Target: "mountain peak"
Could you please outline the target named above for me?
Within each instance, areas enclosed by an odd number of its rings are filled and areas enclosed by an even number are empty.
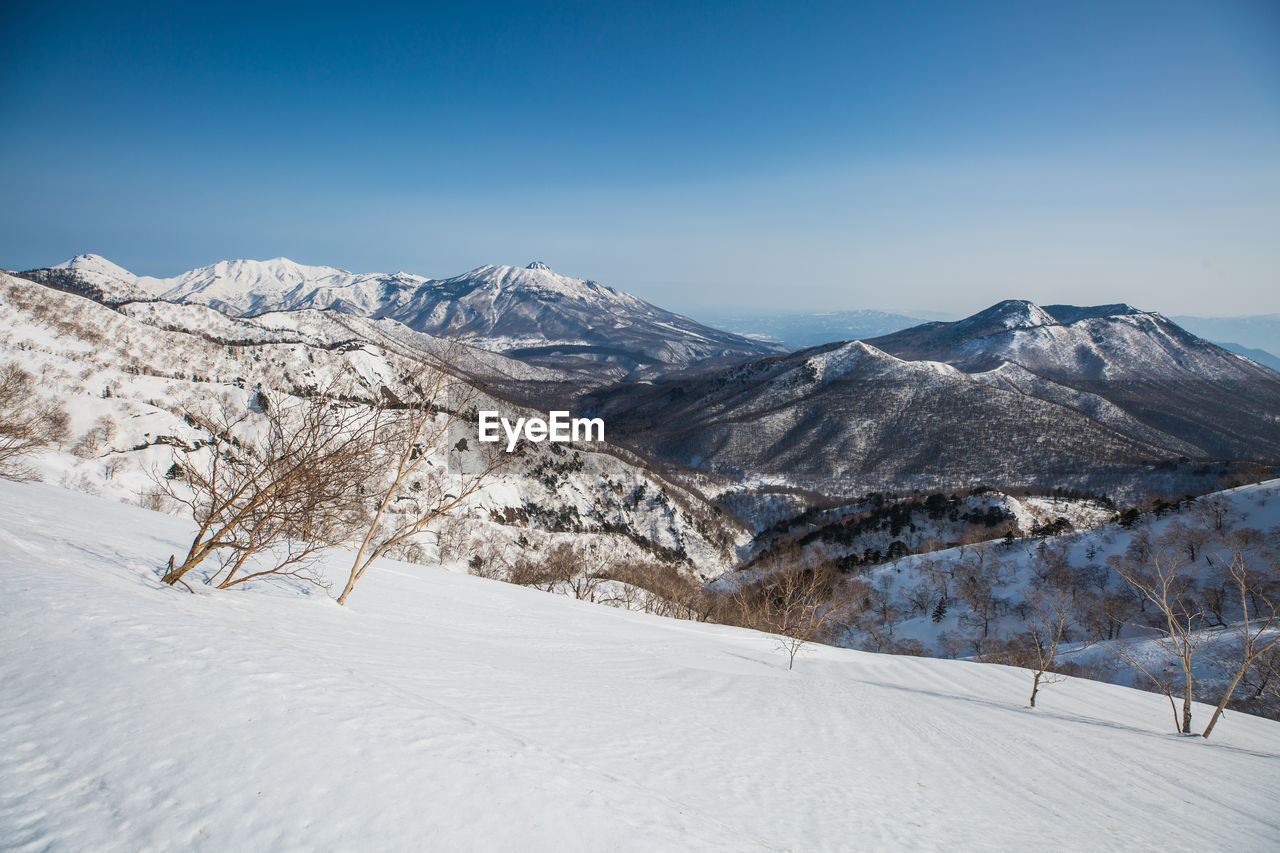
[[[533,261],[526,266],[526,269],[541,271],[552,272],[551,267],[540,261]]]
[[[1054,316],[1036,304],[1027,300],[1010,299],[998,303],[955,324],[958,331],[988,333],[1004,330],[1050,325],[1058,322]]]
[[[68,260],[54,265],[52,269],[63,269],[100,274],[123,280],[130,280],[134,278],[133,274],[102,256],[90,253],[79,254]]]

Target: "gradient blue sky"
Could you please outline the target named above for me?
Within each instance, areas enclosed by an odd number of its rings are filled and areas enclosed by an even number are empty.
[[[0,267],[41,267],[83,251],[98,252],[139,273],[169,275],[223,258],[280,256],[356,269],[451,275],[485,263],[546,262],[561,272],[600,280],[675,310],[897,308],[969,313],[1003,297],[1078,302],[1126,301],[1168,313],[1230,314],[1280,311],[1280,3],[1274,2],[1024,2],[307,4],[4,4],[0,25],[7,38],[0,70]]]

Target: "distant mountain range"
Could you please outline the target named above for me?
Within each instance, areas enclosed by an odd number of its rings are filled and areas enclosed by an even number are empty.
[[[1280,357],[1280,313],[1248,316],[1221,317],[1173,316],[1173,320],[1195,334],[1210,340],[1231,342],[1241,347],[1264,350],[1274,357]]]
[[[842,496],[866,491],[1034,485],[1101,490],[1135,488],[1177,490],[1210,489],[1228,465],[1280,463],[1280,374],[1194,335],[1162,315],[1119,304],[1085,307],[1010,300],[958,321],[919,323],[904,315],[865,311],[775,318],[770,336],[789,342],[840,335],[862,340],[830,342],[786,354],[781,343],[720,331],[595,282],[557,274],[539,262],[525,267],[485,266],[445,280],[407,274],[356,273],[281,259],[224,261],[165,279],[139,277],[97,255],[84,255],[23,276],[87,296],[153,325],[230,341],[287,340],[331,348],[375,346],[409,355],[456,331],[487,355],[472,354],[469,369],[493,392],[536,408],[566,407],[606,417],[610,436],[674,466],[696,467],[747,484],[782,485]]]
[[[1245,346],[1235,342],[1225,341],[1213,341],[1219,346],[1232,352],[1246,357],[1275,371],[1280,372],[1280,358],[1269,351]]]
[[[407,273],[354,273],[332,267],[302,265],[287,259],[222,261],[169,278],[138,276],[99,256],[86,253],[45,270],[27,271],[26,276],[49,279],[66,272],[89,287],[81,292],[107,304],[155,300],[206,305],[233,316],[253,316],[269,312],[309,309],[334,310],[375,319],[391,318],[416,331],[440,335],[459,333],[471,336],[478,347],[563,369],[603,366],[605,376],[685,366],[718,359],[740,359],[777,351],[782,348],[708,327],[596,282],[559,275],[538,261],[524,267],[484,266],[449,279],[435,280]]]

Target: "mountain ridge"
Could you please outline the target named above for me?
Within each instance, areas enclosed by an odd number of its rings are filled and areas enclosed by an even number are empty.
[[[600,363],[629,373],[651,366],[682,366],[710,360],[744,358],[776,351],[780,348],[709,327],[599,282],[561,275],[539,260],[524,266],[484,265],[451,278],[433,279],[409,273],[355,273],[335,267],[305,265],[280,257],[265,261],[223,260],[167,278],[138,277],[98,255],[79,255],[52,268],[74,272],[98,290],[96,298],[109,304],[148,300],[204,304],[232,315],[247,316],[282,310],[334,309],[378,319],[391,318],[419,331],[435,334],[470,333],[478,345],[496,352],[514,352],[535,363],[572,361],[578,368]]]

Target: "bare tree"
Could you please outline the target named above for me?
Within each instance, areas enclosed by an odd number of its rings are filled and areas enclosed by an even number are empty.
[[[426,531],[431,525],[463,504],[496,470],[508,461],[509,455],[476,443],[474,451],[464,435],[453,445],[448,444],[481,395],[476,385],[456,378],[450,371],[464,352],[461,342],[454,340],[447,343],[436,364],[420,373],[411,384],[410,399],[404,402],[386,388],[382,392],[377,438],[374,449],[374,468],[388,472],[377,489],[369,494],[373,501],[368,522],[338,603],[345,604],[355,585],[375,560]],[[444,465],[437,465],[441,448],[451,455]]]
[[[778,645],[788,657],[788,670],[793,669],[796,656],[806,644],[830,639],[841,624],[847,620],[852,604],[844,592],[837,572],[827,563],[812,568],[801,565],[793,551],[775,552],[769,559],[768,571],[755,581],[738,585],[733,593],[734,609],[730,617],[740,625],[778,635]]]
[[[1177,660],[1183,675],[1180,732],[1191,733],[1191,707],[1194,688],[1193,658],[1210,640],[1204,629],[1205,614],[1195,590],[1196,584],[1182,526],[1176,525],[1154,540],[1143,534],[1137,535],[1124,556],[1112,559],[1112,567],[1154,610],[1149,624],[1134,626],[1143,629],[1154,629],[1157,633],[1157,642]]]
[[[700,582],[671,565],[649,560],[623,559],[605,566],[607,578],[621,582],[621,588],[615,596],[623,601],[605,601],[645,612],[674,618],[701,621],[715,620],[723,606],[723,598],[704,587]]]
[[[893,576],[888,573],[880,573],[868,588],[867,603],[867,611],[878,618],[879,626],[883,633],[883,642],[887,643],[892,642],[895,625],[901,620],[903,614],[898,604]]]
[[[1050,584],[1030,591],[1021,610],[1023,623],[1029,639],[1030,667],[1033,672],[1033,683],[1029,701],[1030,707],[1034,708],[1041,685],[1059,682],[1064,676],[1051,671],[1057,660],[1059,647],[1068,639],[1068,631],[1075,605],[1075,598],[1069,589]]]
[[[20,481],[37,480],[37,473],[26,463],[26,458],[32,453],[63,440],[68,435],[68,417],[65,411],[51,401],[40,396],[37,392],[33,376],[13,360],[0,365],[0,477]]]
[[[181,563],[172,558],[162,581],[187,586],[185,576],[212,555],[219,555],[219,568],[204,581],[221,589],[270,574],[295,576],[316,583],[319,579],[310,569],[321,551],[346,540],[352,532],[350,508],[357,503],[361,464],[369,456],[376,425],[377,409],[338,401],[336,394],[317,392],[303,399],[259,392],[256,402],[262,414],[238,408],[227,400],[186,411],[188,419],[209,437],[176,450],[172,476],[153,474],[153,480],[166,496],[189,508],[198,528]],[[270,555],[268,567],[244,573],[252,557]]]
[[[111,441],[116,433],[116,425],[114,419],[109,415],[103,415],[97,419],[91,427],[72,449],[72,453],[78,457],[88,459],[96,456],[103,445]]]
[[[1031,586],[1015,609],[1026,632],[1017,641],[1025,647],[1026,666],[1032,671],[1033,681],[1029,704],[1034,709],[1039,690],[1042,686],[1062,680],[1065,676],[1058,668],[1058,653],[1063,643],[1071,641],[1072,630],[1080,613],[1088,613],[1092,587],[1105,583],[1106,569],[1075,568],[1069,561],[1067,548],[1042,543],[1033,556]],[[1075,649],[1080,650],[1091,644],[1087,642]]]
[[[1257,530],[1243,528],[1223,532],[1213,543],[1205,546],[1208,555],[1215,558],[1229,580],[1228,585],[1239,608],[1239,620],[1234,622],[1232,629],[1238,641],[1235,670],[1203,734],[1203,738],[1208,738],[1239,684],[1256,663],[1280,644],[1280,605],[1280,564],[1270,542]],[[1224,531],[1221,525],[1214,530]]]
[[[981,641],[990,638],[993,624],[1008,611],[1008,600],[995,594],[996,589],[1005,583],[1005,565],[988,548],[980,546],[972,549],[972,559],[962,558],[957,594],[969,608],[960,618],[960,623],[976,629],[981,628]]]
[[[910,615],[928,616],[938,597],[935,593],[933,586],[926,581],[921,581],[906,589],[903,598],[910,607]]]

